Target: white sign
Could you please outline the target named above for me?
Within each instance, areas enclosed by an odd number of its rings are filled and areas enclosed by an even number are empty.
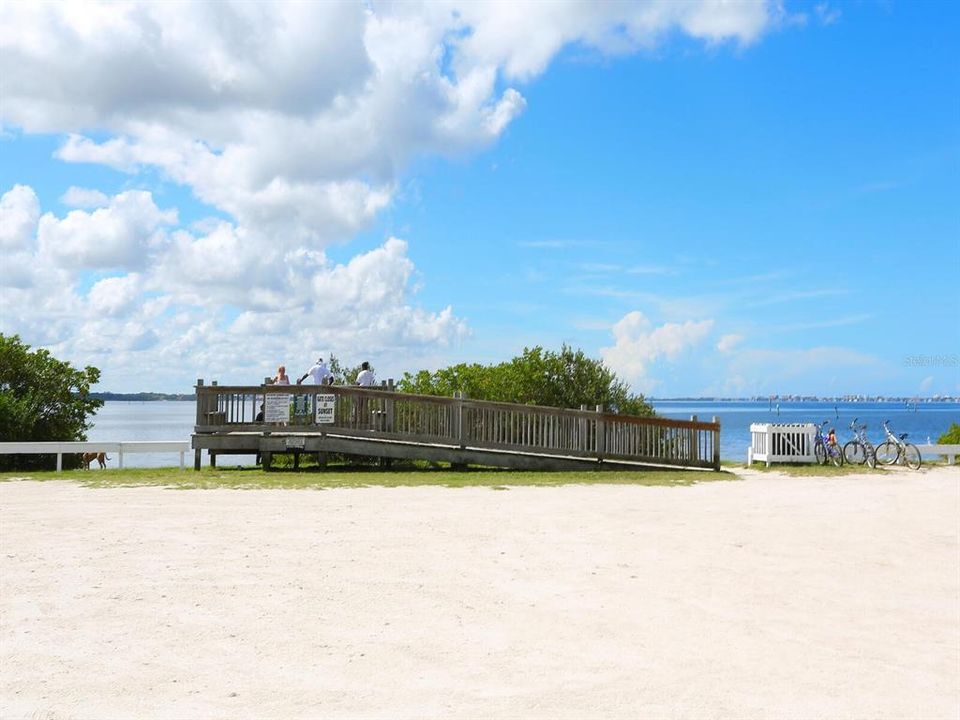
[[[334,418],[336,399],[336,395],[330,394],[326,395],[316,395],[316,423],[321,424],[333,424]]]
[[[289,422],[290,416],[290,409],[291,395],[287,394],[271,393],[265,394],[265,403],[264,422]]]

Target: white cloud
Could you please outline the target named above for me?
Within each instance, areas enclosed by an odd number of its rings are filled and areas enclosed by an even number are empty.
[[[115,316],[125,313],[131,309],[139,298],[142,291],[141,278],[138,273],[131,273],[128,275],[103,279],[94,284],[87,295],[91,313],[94,317]]]
[[[715,0],[700,2],[658,2],[602,3],[569,1],[560,3],[504,3],[493,1],[456,4],[464,23],[473,30],[459,42],[459,63],[468,66],[499,66],[509,79],[526,79],[541,74],[561,48],[572,43],[579,43],[607,54],[622,54],[652,46],[662,34],[678,28],[692,37],[713,42],[732,39],[742,43],[749,43],[757,39],[772,20],[770,3],[762,2],[727,2]]]
[[[612,327],[614,345],[601,349],[600,354],[606,364],[638,389],[646,390],[656,382],[647,375],[651,365],[662,360],[672,361],[678,359],[682,354],[701,343],[713,328],[714,323],[712,319],[679,323],[668,322],[656,328],[641,311],[634,311],[627,314]]]
[[[772,23],[775,9],[763,2],[685,2],[681,3],[509,3],[497,2],[363,3],[89,2],[82,5],[10,3],[0,6],[0,71],[6,79],[2,122],[32,132],[70,133],[57,155],[65,161],[102,163],[129,173],[154,166],[254,232],[273,232],[319,248],[361,230],[394,194],[398,172],[414,154],[453,154],[493,142],[526,106],[520,90],[502,83],[528,80],[543,72],[563,46],[574,43],[614,55],[646,47],[673,29],[707,41],[752,42]],[[85,127],[103,128],[110,136],[98,141],[79,133]]]
[[[71,211],[62,219],[48,212],[39,220],[38,237],[41,254],[64,266],[76,266],[88,268],[140,268],[146,263],[148,250],[159,242],[158,232],[162,226],[177,223],[177,214],[175,210],[162,211],[156,206],[150,193],[143,191],[126,191],[111,199],[108,207],[97,209],[90,213],[80,210]]]
[[[743,340],[743,336],[739,334],[724,334],[719,340],[716,347],[719,352],[724,353],[729,353]]]
[[[661,36],[678,31],[707,42],[753,43],[776,20],[777,6],[761,2],[597,3],[573,0],[558,3],[450,2],[403,3],[313,2],[99,2],[71,3],[0,3],[0,74],[4,79],[0,126],[26,133],[61,133],[66,137],[55,156],[64,162],[103,164],[151,183],[177,183],[216,211],[217,219],[179,227],[177,207],[159,207],[151,192],[132,189],[110,198],[95,188],[71,187],[60,200],[73,209],[64,216],[42,212],[32,189],[17,185],[0,199],[0,243],[9,266],[0,285],[0,327],[31,332],[33,341],[104,362],[131,378],[143,347],[168,368],[247,374],[276,359],[254,357],[268,339],[291,365],[304,348],[320,345],[408,360],[464,338],[469,330],[450,308],[423,310],[413,300],[417,272],[399,238],[339,266],[329,263],[324,249],[365,229],[394,199],[404,169],[415,156],[467,154],[494,142],[525,110],[521,84],[543,72],[565,45],[612,56],[652,47]],[[667,359],[698,332],[696,324],[650,329],[647,340]],[[638,338],[628,334],[617,338],[626,347]]]
[[[174,219],[157,208],[149,193],[127,192],[109,199],[108,207],[91,213],[72,211],[61,219],[49,212],[33,230],[44,235],[42,242],[27,237],[21,261],[5,273],[0,289],[0,331],[19,331],[36,344],[54,348],[64,356],[100,366],[113,377],[137,379],[136,368],[145,363],[143,351],[150,350],[150,366],[229,377],[241,382],[259,380],[275,358],[295,364],[305,362],[304,349],[324,345],[349,361],[360,353],[386,369],[401,370],[409,360],[461,342],[470,332],[449,306],[433,312],[415,304],[417,270],[407,254],[407,243],[395,237],[344,264],[332,264],[320,251],[265,251],[267,240],[224,220],[207,228],[207,233],[197,236],[180,229],[162,241],[139,248],[151,259],[139,270],[98,278],[86,292],[82,290],[80,262],[94,263],[126,253],[124,242],[145,236],[161,221]],[[34,195],[28,187],[6,198],[7,205],[18,207]],[[27,270],[19,282],[9,282],[19,266]],[[55,239],[63,241],[58,257],[50,247]],[[51,257],[72,263],[52,264]]]
[[[5,252],[25,249],[32,244],[40,214],[40,210],[38,198],[32,188],[22,185],[16,185],[0,198],[0,249]]]
[[[106,194],[94,189],[83,188],[71,186],[67,191],[60,199],[61,203],[69,207],[82,208],[97,208],[109,205],[109,199]]]

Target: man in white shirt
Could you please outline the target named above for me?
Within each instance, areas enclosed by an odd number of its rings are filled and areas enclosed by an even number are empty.
[[[369,362],[365,361],[361,365],[361,370],[358,374],[356,380],[356,385],[363,387],[372,387],[376,382],[374,373],[369,366]]]
[[[328,366],[324,361],[322,357],[319,357],[316,363],[302,376],[297,380],[297,384],[301,384],[306,377],[311,376],[315,385],[320,385],[325,384],[328,378],[333,379],[333,375]]]

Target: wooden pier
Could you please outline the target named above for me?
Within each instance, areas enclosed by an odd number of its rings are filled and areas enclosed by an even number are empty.
[[[195,454],[195,469],[200,469],[202,449],[208,451],[212,466],[220,454],[258,454],[268,468],[275,453],[292,453],[297,461],[302,453],[333,453],[390,459],[418,459],[449,463],[456,467],[475,465],[517,469],[565,470],[570,469],[629,469],[665,467],[719,470],[719,422],[685,421],[627,416],[603,412],[602,408],[567,409],[398,393],[391,384],[375,389],[335,385],[290,385],[233,386],[205,385],[203,379],[196,381],[197,409],[192,444]],[[262,409],[263,420],[256,419]]]

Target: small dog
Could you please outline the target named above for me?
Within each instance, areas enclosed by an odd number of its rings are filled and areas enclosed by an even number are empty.
[[[81,457],[82,469],[90,469],[91,464],[95,459],[98,463],[100,468],[102,469],[106,468],[106,462],[110,460],[104,452],[94,453],[82,453]]]

